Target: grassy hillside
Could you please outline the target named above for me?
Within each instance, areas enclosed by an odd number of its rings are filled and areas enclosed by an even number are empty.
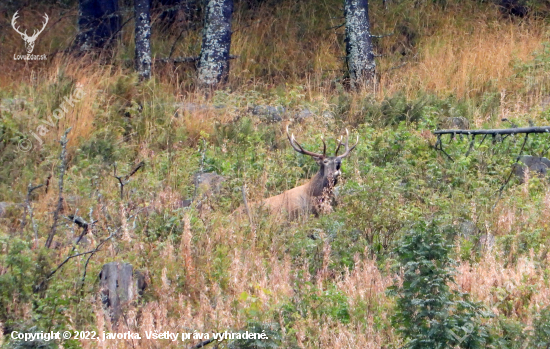
[[[526,155],[549,156],[548,135],[531,135],[523,147],[523,136],[477,142],[468,155],[469,139],[443,137],[446,155],[432,148],[437,140],[430,131],[447,127],[454,118],[465,118],[473,129],[550,124],[550,34],[542,2],[536,2],[528,18],[505,17],[493,3],[485,1],[389,1],[386,10],[379,1],[370,3],[373,34],[393,34],[375,40],[379,78],[372,89],[351,93],[342,86],[344,46],[340,1],[284,1],[239,2],[234,16],[231,71],[228,86],[208,98],[194,89],[194,65],[155,63],[153,80],[140,84],[131,64],[133,53],[133,25],[130,20],[123,30],[114,57],[74,57],[63,52],[75,36],[76,3],[35,4],[21,21],[38,23],[44,11],[50,16],[49,30],[43,33],[34,51],[49,56],[46,62],[14,62],[12,54],[23,51],[23,42],[8,25],[15,10],[8,3],[2,12],[0,98],[0,202],[8,203],[0,218],[0,340],[8,349],[18,345],[8,337],[11,332],[79,330],[107,331],[234,332],[245,330],[269,333],[269,342],[221,342],[220,348],[251,348],[255,345],[289,348],[396,348],[406,342],[392,318],[398,313],[397,296],[387,292],[388,287],[403,284],[404,276],[398,250],[421,222],[436,221],[455,264],[451,290],[463,292],[485,309],[478,322],[486,331],[485,348],[545,348],[544,325],[550,318],[550,195],[548,179],[530,175],[522,182],[515,177],[501,190],[521,149]],[[246,185],[249,202],[272,196],[306,182],[319,169],[315,162],[290,148],[284,131],[286,124],[307,149],[318,151],[323,135],[332,150],[347,127],[352,137],[359,136],[359,145],[343,163],[343,176],[333,212],[286,223],[257,211],[254,224],[233,213],[243,202],[241,187]],[[124,319],[116,331],[102,307],[97,277],[103,265],[112,261],[126,261],[144,274],[148,285],[143,295],[125,306]],[[166,33],[153,30],[153,55],[166,58],[174,45],[173,57],[197,56],[200,50],[200,28],[181,23]],[[146,340],[63,341],[63,347],[112,348],[182,347],[182,341]],[[61,137],[69,127],[63,190],[64,199],[52,249],[43,247],[52,228],[59,195]],[[194,188],[194,174],[213,171],[225,177],[220,192],[204,196],[205,187]],[[68,220],[69,214],[96,222],[82,244],[73,245],[82,230]],[[284,108],[280,123],[253,111],[257,105]],[[84,95],[57,120],[51,116],[78,88]],[[121,199],[119,182],[112,174],[126,175],[142,160],[146,165],[130,177]],[[97,252],[70,259],[46,283],[45,278],[69,256],[91,250],[108,238]],[[182,200],[196,198],[202,203],[183,208]],[[191,338],[183,343],[189,348],[201,341]],[[29,187],[45,184],[28,195]],[[494,247],[481,243],[494,238]],[[47,131],[37,140],[40,126]],[[28,200],[32,213],[22,205]]]

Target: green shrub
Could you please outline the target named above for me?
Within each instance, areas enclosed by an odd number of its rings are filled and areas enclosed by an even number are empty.
[[[403,272],[403,285],[390,287],[390,293],[397,296],[395,314],[392,319],[393,326],[405,339],[404,348],[414,349],[429,348],[484,348],[488,338],[487,330],[480,322],[480,318],[483,314],[481,306],[470,301],[467,294],[451,290],[449,284],[453,282],[453,267],[454,262],[450,257],[451,246],[447,245],[441,232],[434,222],[428,223],[420,222],[402,238],[396,251],[398,257],[399,265]]]
[[[535,317],[535,321],[533,323],[533,332],[531,338],[531,342],[534,348],[544,348],[546,349],[550,347],[550,307],[546,307],[541,311],[539,315]]]

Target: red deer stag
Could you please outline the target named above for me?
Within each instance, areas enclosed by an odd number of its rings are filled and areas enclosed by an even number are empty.
[[[281,194],[256,202],[250,204],[251,209],[263,206],[269,210],[271,214],[279,215],[284,212],[288,214],[290,218],[295,218],[302,214],[308,214],[313,213],[317,216],[320,212],[320,208],[325,205],[330,205],[330,200],[332,200],[333,190],[341,173],[340,169],[342,160],[349,155],[358,143],[358,137],[356,142],[350,149],[349,144],[349,133],[346,128],[346,140],[344,145],[340,139],[334,156],[326,156],[326,144],[323,138],[323,154],[306,151],[296,140],[293,134],[289,136],[288,127],[286,127],[287,136],[293,149],[299,153],[313,157],[320,167],[317,173],[308,183],[286,191]],[[346,149],[342,155],[338,156],[338,152],[343,144]]]

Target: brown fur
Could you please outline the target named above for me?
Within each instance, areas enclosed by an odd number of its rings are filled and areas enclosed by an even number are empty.
[[[308,215],[312,213],[318,215],[321,211],[321,206],[329,205],[333,197],[333,189],[337,182],[338,178],[341,173],[340,169],[342,160],[354,149],[357,143],[353,147],[349,148],[349,133],[347,136],[344,154],[337,156],[338,151],[342,145],[341,140],[336,150],[335,156],[327,157],[325,143],[323,154],[313,153],[304,149],[296,141],[293,136],[288,135],[288,126],[287,131],[288,138],[293,148],[300,153],[311,156],[316,160],[320,167],[317,173],[308,183],[286,191],[281,194],[256,202],[249,204],[251,210],[263,207],[269,210],[272,215],[280,216],[282,214],[288,214],[289,218],[294,219],[301,215]]]

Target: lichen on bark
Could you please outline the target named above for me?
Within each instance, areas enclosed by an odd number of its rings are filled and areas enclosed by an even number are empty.
[[[149,79],[151,75],[151,63],[152,65],[150,39],[151,35],[150,6],[150,0],[135,0],[135,49],[136,69],[141,79]]]
[[[359,88],[368,84],[373,80],[376,68],[370,30],[370,24],[368,12],[368,0],[345,0],[344,9],[345,21],[346,63],[352,88]]]
[[[198,71],[198,81],[200,86],[213,88],[227,81],[229,70],[229,65],[231,38],[231,24],[233,9],[233,0],[209,0],[207,5],[205,23],[205,27],[203,31],[203,38]]]

